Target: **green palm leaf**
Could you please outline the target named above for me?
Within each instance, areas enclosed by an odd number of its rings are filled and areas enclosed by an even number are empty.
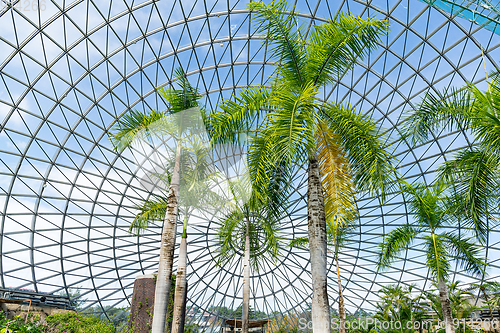
[[[301,36],[300,29],[294,31],[298,24],[297,20],[295,15],[289,14],[295,10],[288,8],[287,1],[283,0],[274,0],[268,6],[260,1],[253,1],[247,4],[247,8],[256,13],[254,19],[257,24],[257,33],[266,33],[266,41],[273,46],[271,50],[273,57],[280,59],[278,70],[283,81],[289,82],[291,87],[301,87],[305,82],[304,73],[307,63],[305,48],[305,43]]]
[[[270,115],[269,125],[270,131],[274,137],[271,141],[274,146],[272,147],[279,155],[278,160],[285,161],[294,161],[296,156],[300,156],[305,148],[309,156],[314,150],[314,142],[313,129],[314,119],[311,110],[315,106],[314,102],[317,91],[313,84],[308,84],[300,93],[295,94],[283,87],[276,89],[275,102],[280,104],[280,112],[275,112]]]
[[[454,156],[454,159],[445,162],[439,169],[438,179],[443,182],[450,183],[453,187],[452,197],[449,203],[449,211],[453,218],[463,222],[464,226],[473,229],[477,237],[481,242],[485,242],[489,229],[488,222],[491,217],[491,212],[495,210],[498,206],[497,197],[498,197],[500,162],[498,156],[483,150],[473,149],[461,151]]]
[[[217,248],[216,252],[218,253],[217,263],[219,266],[223,266],[229,263],[235,256],[240,254],[236,251],[241,250],[241,234],[237,234],[237,228],[241,223],[244,219],[243,213],[238,209],[225,216],[218,231],[218,241]],[[243,241],[244,243],[244,236]]]
[[[273,108],[271,101],[271,90],[265,87],[259,86],[249,87],[239,92],[238,96],[234,96],[234,100],[225,99],[219,106],[223,112],[212,113],[208,116],[205,121],[208,132],[210,134],[212,143],[243,143],[243,139],[257,126],[256,122],[259,117],[263,117],[269,110]]]
[[[304,250],[308,250],[309,248],[309,241],[308,237],[295,237],[289,241],[289,246],[295,248],[301,249]]]
[[[407,249],[413,241],[419,234],[420,230],[409,225],[405,225],[397,228],[391,231],[384,239],[380,246],[378,262],[377,263],[378,269],[384,269],[390,266],[390,265],[403,250]]]
[[[308,76],[314,80],[315,84],[320,85],[331,83],[337,80],[353,67],[357,59],[363,59],[371,51],[378,46],[382,36],[386,35],[388,30],[388,22],[378,20],[374,18],[363,19],[349,15],[339,13],[336,17],[335,21],[329,21],[323,24],[314,26],[311,30],[308,46],[307,61]]]
[[[139,211],[130,226],[129,231],[135,234],[139,235],[143,234],[145,230],[149,227],[149,224],[155,221],[162,221],[165,216],[167,205],[167,198],[163,197],[159,197],[154,199],[145,201],[141,204],[134,208]]]
[[[165,87],[161,87],[157,88],[158,93],[164,98],[167,103],[167,113],[174,114],[188,109],[200,107],[199,98],[201,97],[197,89],[191,86],[182,68],[178,68],[175,72],[175,76],[180,87],[180,89],[166,89]]]
[[[410,184],[404,181],[401,181],[402,186],[401,191],[409,196],[407,207],[408,207],[410,213],[412,213],[417,223],[421,227],[429,227],[435,229],[444,225],[446,222],[447,207],[446,209],[442,195],[445,189],[445,184],[438,183],[434,186],[427,186],[423,183],[417,184]]]
[[[467,89],[473,97],[472,114],[471,128],[481,141],[480,145],[483,149],[494,152],[498,154],[500,151],[500,77],[495,75],[492,82],[489,83],[488,88],[484,93],[476,86],[472,84],[468,84]]]
[[[423,143],[429,140],[432,135],[436,135],[440,128],[446,127],[450,130],[457,129],[468,129],[472,119],[471,106],[474,103],[468,90],[460,89],[451,89],[434,94],[428,93],[420,104],[412,110],[408,117],[404,121],[403,130],[404,136],[410,138],[413,143]]]
[[[451,251],[451,255],[456,259],[462,269],[467,273],[476,276],[480,276],[485,273],[486,263],[480,259],[481,249],[473,242],[472,238],[467,238],[461,237],[456,234],[448,233],[443,235],[446,240]]]
[[[351,241],[350,237],[356,226],[353,222],[353,220],[344,220],[344,221],[331,224],[332,223],[327,224],[328,246],[334,251],[332,251],[335,258],[338,259],[341,250],[347,243]]]
[[[294,164],[300,160],[298,156],[288,155],[287,158],[283,158],[283,153],[290,152],[289,150],[284,152],[277,150],[277,138],[271,129],[266,129],[261,136],[255,137],[250,140],[249,148],[249,152],[247,157],[248,161],[249,172],[252,178],[253,188],[256,196],[263,200],[271,199],[270,200],[275,209],[279,209],[281,203],[285,203],[291,187],[289,180],[293,173]]]
[[[130,112],[122,116],[119,120],[117,126],[114,126],[110,134],[110,139],[114,147],[118,152],[122,152],[126,148],[130,146],[134,141],[141,140],[150,140],[154,136],[163,134],[169,131],[169,128],[164,120],[165,120],[165,113],[157,110],[151,110],[146,114],[132,109]]]
[[[250,264],[253,269],[257,271],[263,267],[264,255],[267,255],[269,259],[276,261],[281,255],[280,250],[283,240],[279,233],[279,221],[275,219],[270,215],[265,213],[265,206],[258,210],[247,210],[248,207],[238,207],[224,217],[218,230],[218,242],[216,246],[217,258],[217,265],[222,266],[227,265],[235,258],[243,256],[247,226],[247,219],[250,219],[248,234],[250,241]]]

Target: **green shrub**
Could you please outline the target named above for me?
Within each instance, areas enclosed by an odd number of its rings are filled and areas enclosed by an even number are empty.
[[[0,311],[0,333],[6,333],[8,328],[8,332],[13,333],[44,333],[45,326],[39,323],[39,316],[35,315],[29,314],[27,320],[23,319],[19,316],[17,316],[13,319],[7,319],[6,314]]]
[[[115,333],[115,327],[110,323],[104,322],[96,317],[85,317],[80,314],[72,312],[66,312],[64,313],[59,313],[48,316],[46,319],[48,326],[48,332],[61,333]]]

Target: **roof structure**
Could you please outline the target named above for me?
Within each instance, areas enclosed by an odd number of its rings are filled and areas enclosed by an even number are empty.
[[[262,37],[256,33],[244,0],[149,0],[145,1],[49,0],[3,1],[0,8],[0,288],[28,288],[36,292],[72,294],[78,289],[87,305],[100,311],[129,305],[135,276],[156,272],[157,267],[161,224],[155,223],[139,238],[128,233],[137,202],[151,197],[151,192],[141,184],[145,166],[151,160],[131,149],[118,154],[111,145],[108,134],[118,118],[130,110],[165,109],[164,101],[155,93],[155,87],[172,85],[175,68],[182,65],[190,82],[201,91],[206,109],[215,110],[219,102],[241,88],[254,84],[268,84],[275,67]],[[409,181],[419,179],[432,184],[436,168],[458,149],[474,144],[474,138],[464,131],[435,133],[431,141],[415,147],[399,137],[404,115],[429,91],[441,91],[449,86],[459,87],[470,81],[485,87],[486,72],[499,71],[500,35],[444,9],[409,0],[341,0],[295,0],[296,11],[304,23],[311,25],[335,18],[337,12],[349,12],[364,17],[372,16],[390,21],[390,33],[373,53],[340,80],[321,91],[321,99],[349,102],[361,112],[372,115],[385,130],[398,160],[398,170]],[[418,290],[431,288],[429,273],[423,264],[425,254],[417,247],[408,251],[387,272],[377,272],[375,261],[382,237],[395,227],[411,221],[401,195],[392,197],[384,206],[378,197],[359,194],[357,200],[360,216],[348,245],[339,258],[347,310],[373,309],[380,287],[389,283],[416,284]],[[216,314],[223,307],[235,309],[241,304],[242,260],[236,260],[223,269],[216,265],[214,247],[219,221],[200,213],[189,228],[188,259],[188,306]],[[308,310],[311,295],[309,258],[307,251],[284,247],[282,262],[264,261],[263,269],[251,275],[251,307],[269,315]],[[306,179],[299,171],[294,180],[296,187],[282,231],[299,237],[307,234]],[[485,251],[490,266],[488,280],[500,277],[500,231],[492,229]],[[329,259],[330,304],[336,305],[336,274],[333,261]],[[456,267],[452,279],[467,283],[475,281]],[[224,158],[241,158],[239,151],[224,151]]]
[[[450,13],[450,14],[464,18],[498,34],[500,33],[499,25],[500,21],[500,10],[498,7],[498,1],[480,0],[461,0],[457,1],[439,0],[421,0],[432,6]]]

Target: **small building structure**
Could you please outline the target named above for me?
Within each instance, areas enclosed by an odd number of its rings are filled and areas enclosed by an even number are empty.
[[[227,333],[242,332],[242,320],[236,319],[226,319],[223,326],[221,328],[221,333]],[[256,333],[265,333],[266,331],[265,329],[268,322],[267,318],[266,320],[249,320],[249,332]]]
[[[0,288],[0,310],[4,312],[9,319],[19,315],[21,318],[25,318],[29,313],[39,315],[42,320],[47,316],[59,312],[74,311],[74,309],[71,305],[69,298],[64,296],[47,293],[37,292],[33,290],[29,290],[14,288]]]

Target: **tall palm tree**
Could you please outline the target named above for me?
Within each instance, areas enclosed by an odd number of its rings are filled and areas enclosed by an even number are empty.
[[[340,272],[339,257],[342,249],[349,241],[349,236],[354,228],[355,227],[353,218],[356,216],[353,212],[349,212],[348,221],[345,217],[341,219],[341,215],[336,215],[334,221],[327,219],[327,251],[333,254],[333,258],[335,262],[338,284],[338,304],[339,326],[339,333],[346,333],[346,322],[347,322],[344,302]],[[308,250],[309,241],[307,237],[296,237],[290,241],[290,246],[304,250]]]
[[[458,326],[458,332],[468,332],[473,331],[464,323],[465,318],[469,318],[473,311],[479,309],[471,303],[471,299],[473,299],[473,294],[466,290],[459,288],[460,281],[456,281],[453,283],[447,285],[449,293],[451,311],[454,318],[458,319],[459,322],[463,323]],[[427,300],[430,307],[436,314],[439,320],[443,320],[442,313],[442,307],[439,295],[429,292],[423,294]]]
[[[488,308],[490,315],[490,319],[493,320],[493,309],[490,302],[491,300],[491,295],[494,294],[495,289],[497,289],[497,292],[500,291],[500,283],[493,281],[486,281],[488,282],[476,283],[472,283],[468,289],[470,291],[475,290],[479,290],[483,295],[485,302],[485,303]]]
[[[246,88],[231,100],[227,100],[220,106],[222,111],[211,115],[207,120],[207,127],[215,143],[241,142],[242,134],[248,134],[249,167],[254,185],[259,189],[279,182],[282,186],[275,196],[280,200],[286,199],[287,187],[294,169],[308,163],[308,225],[312,278],[312,319],[314,332],[330,332],[330,310],[327,292],[326,254],[327,250],[326,219],[331,215],[347,216],[355,210],[355,190],[384,193],[392,174],[390,157],[385,148],[385,141],[378,128],[370,117],[361,115],[350,105],[322,101],[317,98],[320,89],[330,83],[334,83],[374,48],[387,31],[387,22],[369,18],[365,20],[354,16],[339,14],[334,21],[312,26],[309,30],[305,25],[301,25],[285,1],[277,0],[267,5],[259,1],[250,2],[247,7],[255,13],[253,18],[257,24],[257,32],[267,34],[266,43],[271,44],[273,58],[277,61],[276,75],[270,88],[262,86]]]
[[[428,187],[424,184],[411,185],[403,181],[403,193],[407,195],[407,199],[409,210],[414,216],[414,222],[394,229],[386,236],[380,246],[378,269],[385,269],[394,261],[401,252],[408,249],[417,238],[423,241],[422,247],[426,254],[426,264],[435,282],[438,286],[443,318],[445,325],[446,333],[455,333],[448,289],[446,283],[450,272],[451,262],[455,261],[468,273],[472,275],[479,275],[484,273],[485,264],[479,257],[480,250],[470,238],[466,238],[446,228],[451,225],[453,217],[449,212],[448,205],[449,201],[445,194],[445,186],[438,184],[432,187]]]
[[[490,227],[488,223],[492,211],[498,207],[500,164],[500,102],[500,76],[494,75],[488,85],[487,91],[483,91],[471,82],[461,89],[452,89],[432,94],[427,94],[423,101],[412,110],[404,124],[404,134],[415,143],[422,143],[426,142],[441,129],[471,131],[475,137],[477,143],[472,147],[466,148],[458,152],[452,160],[446,162],[440,169],[440,180],[454,184],[457,199],[452,202],[455,207],[455,214],[464,225],[474,229],[476,236],[482,243],[486,241]]]
[[[483,295],[485,303],[488,308],[490,315],[490,320],[494,319],[493,311],[496,310],[500,316],[500,282],[494,281],[487,281],[482,283],[472,284],[467,290],[479,290]],[[495,333],[497,330],[495,328]]]
[[[215,170],[210,155],[210,150],[199,137],[193,137],[183,143],[183,151],[181,160],[182,170],[178,202],[180,215],[183,215],[183,228],[179,250],[174,299],[174,304],[172,320],[172,333],[182,332],[183,304],[187,283],[186,278],[188,221],[194,210],[209,211],[215,208],[222,208],[224,204],[221,196],[212,189],[220,176]],[[138,213],[129,229],[138,234],[142,233],[152,221],[161,220],[165,216],[168,204],[168,197],[162,196],[146,201],[137,207]],[[151,178],[157,178],[168,187],[171,177],[168,168],[165,174],[153,173]]]
[[[268,255],[271,260],[275,260],[279,257],[280,239],[278,235],[279,227],[279,220],[275,219],[275,214],[270,212],[266,201],[262,201],[262,196],[257,197],[251,186],[249,181],[244,178],[242,180],[234,182],[230,182],[230,191],[233,196],[235,204],[232,209],[225,217],[218,231],[218,240],[217,251],[219,255],[218,260],[218,264],[222,266],[228,263],[241,253],[242,249],[244,253],[243,264],[243,284],[242,289],[243,293],[242,312],[242,333],[248,333],[249,325],[250,281],[250,267],[258,272],[260,263],[264,255]],[[244,239],[243,243],[240,241]]]
[[[327,225],[328,231],[329,244],[332,250],[334,259],[335,260],[338,283],[338,301],[339,323],[339,333],[346,333],[346,317],[340,272],[339,261],[339,256],[342,249],[348,241],[349,232],[353,229],[354,225],[350,223],[341,224],[337,222],[338,223],[329,224]]]
[[[491,281],[491,282],[486,283],[488,296],[488,300],[487,302],[488,306],[494,309],[496,309],[498,314],[500,315],[500,282],[495,281]]]
[[[196,89],[190,85],[182,70],[178,69],[176,73],[180,89],[169,89],[159,88],[158,93],[163,97],[167,104],[167,109],[163,112],[156,110],[151,110],[146,114],[133,110],[121,117],[111,131],[110,139],[116,150],[120,152],[134,143],[143,140],[153,140],[157,137],[161,138],[173,136],[176,141],[176,148],[175,161],[168,192],[168,201],[162,230],[158,273],[155,290],[155,296],[152,329],[152,333],[163,333],[165,329],[166,313],[170,290],[170,282],[172,271],[175,244],[176,224],[177,215],[181,165],[182,141],[182,136],[189,132],[189,119],[184,119],[185,114],[180,112],[199,107],[199,95]]]

